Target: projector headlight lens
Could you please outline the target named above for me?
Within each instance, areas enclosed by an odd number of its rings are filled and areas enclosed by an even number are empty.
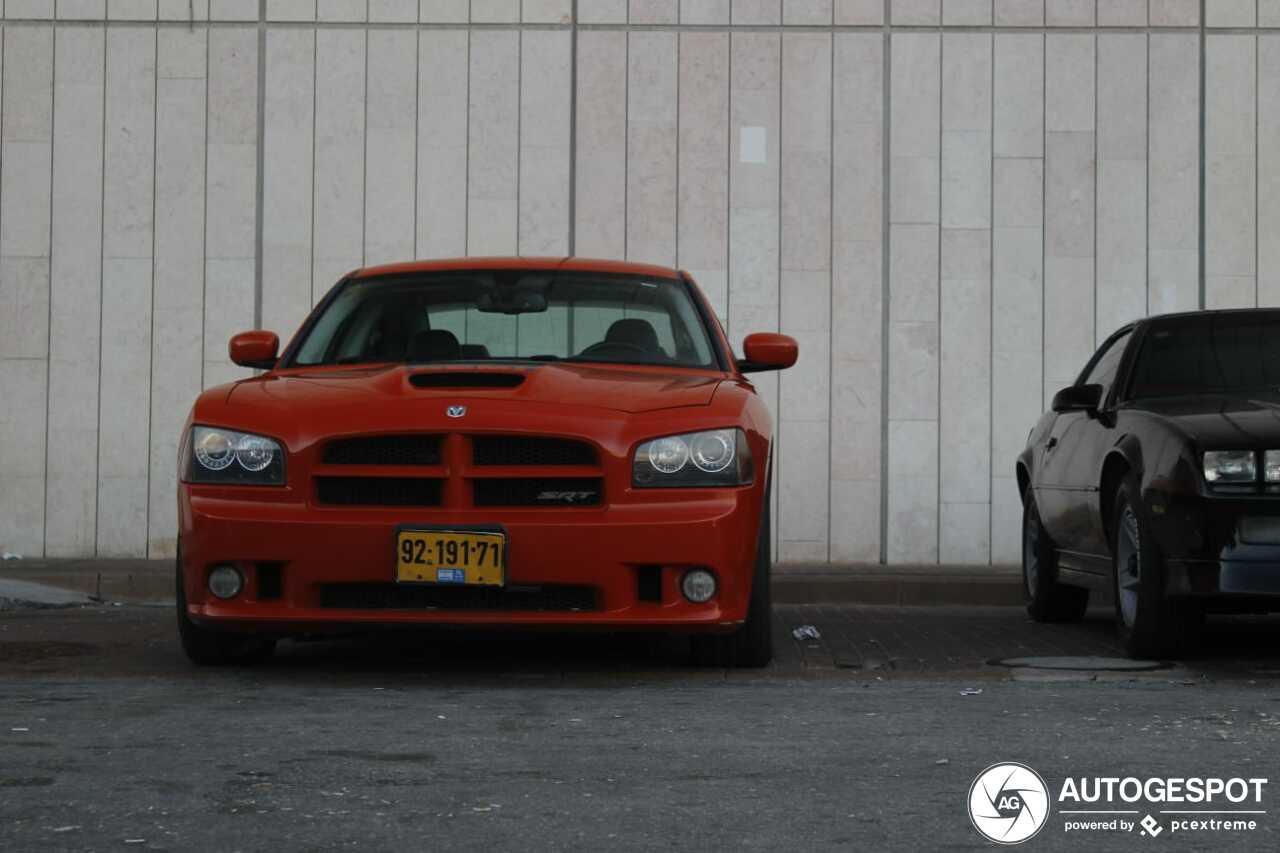
[[[633,486],[639,488],[668,487],[733,486],[749,484],[753,479],[752,457],[745,435],[740,429],[717,429],[663,437],[642,443],[636,450],[633,461]]]
[[[281,485],[285,483],[285,464],[283,448],[277,441],[263,436],[215,427],[195,426],[191,430],[184,452],[185,459],[181,467],[185,481],[193,483],[261,485]]]

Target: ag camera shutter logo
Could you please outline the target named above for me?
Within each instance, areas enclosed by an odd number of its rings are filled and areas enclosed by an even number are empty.
[[[969,791],[968,812],[975,829],[986,839],[999,844],[1010,845],[1022,843],[1035,836],[1046,823],[1050,809],[1048,789],[1042,777],[1033,769],[1018,763],[998,763],[987,768],[976,777]]]

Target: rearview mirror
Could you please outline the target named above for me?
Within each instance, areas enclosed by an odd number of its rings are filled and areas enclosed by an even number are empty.
[[[527,313],[541,313],[547,311],[548,303],[545,293],[528,290],[518,290],[505,293],[489,291],[479,294],[476,301],[476,310],[482,313],[499,313],[509,315],[515,315]]]
[[[255,330],[238,333],[231,338],[229,344],[229,357],[235,364],[245,367],[268,370],[275,366],[279,347],[279,338],[275,333],[264,330]]]
[[[1100,406],[1103,389],[1103,385],[1093,384],[1070,386],[1063,389],[1055,395],[1052,404],[1053,412],[1060,413],[1080,411],[1096,413]]]
[[[785,369],[794,365],[798,357],[798,345],[792,337],[775,333],[753,333],[744,339],[744,358],[737,361],[739,372],[746,373]]]

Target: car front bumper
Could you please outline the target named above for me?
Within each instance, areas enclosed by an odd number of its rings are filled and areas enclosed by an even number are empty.
[[[674,491],[664,499],[647,496],[645,502],[613,504],[603,508],[505,509],[318,508],[306,502],[243,500],[228,497],[226,489],[180,486],[181,567],[189,617],[196,622],[280,634],[311,633],[351,626],[434,624],[686,629],[692,631],[730,631],[745,619],[751,590],[763,490],[759,485],[737,488]],[[507,536],[506,589],[520,591],[591,588],[593,606],[576,609],[530,609],[520,605],[482,608],[473,601],[462,606],[401,607],[396,597],[407,585],[395,585],[397,529],[402,526],[499,527]],[[717,595],[703,605],[687,601],[680,592],[680,577],[691,567],[711,568],[719,582]],[[245,589],[231,600],[216,599],[206,590],[209,569],[224,562],[234,564],[245,578]],[[396,604],[368,606],[333,597],[332,590],[356,583],[388,593]],[[641,572],[660,577],[660,600],[654,600],[652,584],[642,593]],[[278,572],[279,585],[269,591],[259,573]]]
[[[1155,502],[1161,509],[1151,516],[1155,522],[1158,543],[1166,558],[1166,591],[1171,595],[1275,598],[1273,605],[1280,609],[1280,503],[1271,497],[1231,498],[1199,496],[1181,501],[1161,500]]]

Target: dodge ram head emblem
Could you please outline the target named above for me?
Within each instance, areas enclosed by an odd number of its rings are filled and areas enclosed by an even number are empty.
[[[449,418],[459,418],[464,416],[467,410],[465,405],[452,405],[447,408],[446,413]]]

